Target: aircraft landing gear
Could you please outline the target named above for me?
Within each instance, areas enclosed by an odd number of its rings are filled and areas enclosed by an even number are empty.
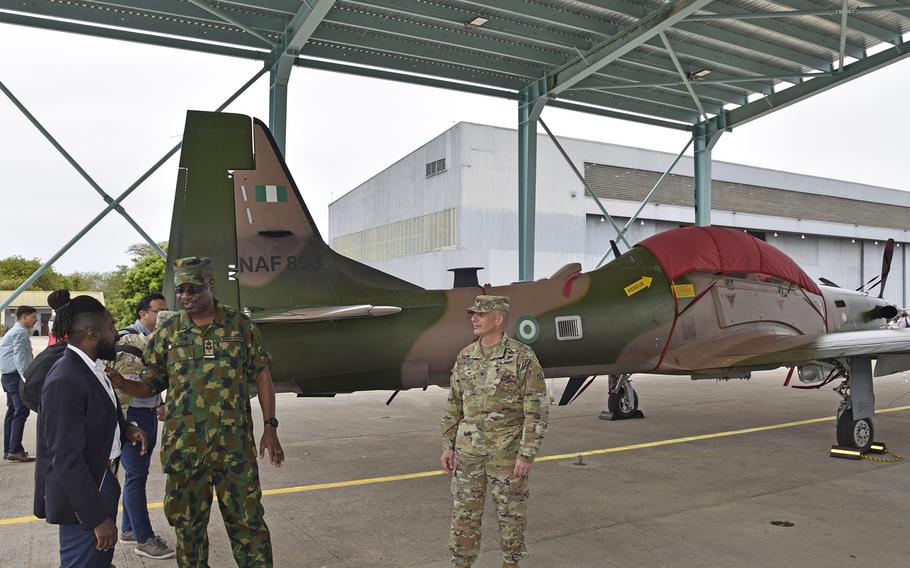
[[[864,452],[868,451],[874,439],[874,427],[871,419],[867,419],[853,420],[852,408],[845,408],[838,417],[836,431],[837,445],[844,447],[854,447]]]
[[[874,396],[872,384],[872,377],[871,360],[864,358],[849,359],[847,366],[840,368],[846,380],[833,390],[843,398],[838,409],[836,431],[837,446],[857,449],[862,453],[866,453],[870,448],[874,440],[874,428],[872,417],[874,410]]]
[[[609,391],[607,403],[607,410],[602,411],[599,418],[606,420],[616,420],[634,418],[644,418],[644,414],[638,409],[639,401],[636,391],[631,387],[630,374],[624,374],[622,375],[609,375]]]
[[[863,453],[868,451],[874,440],[874,426],[871,417],[867,418],[854,419],[849,380],[845,380],[841,385],[834,389],[842,398],[837,414],[836,433],[837,445],[841,447],[850,447],[858,449]]]

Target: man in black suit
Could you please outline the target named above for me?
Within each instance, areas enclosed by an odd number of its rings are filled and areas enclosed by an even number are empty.
[[[38,425],[38,458],[36,472],[35,515],[59,526],[61,568],[106,568],[110,567],[117,538],[116,520],[120,489],[116,475],[122,443],[141,444],[141,454],[146,451],[146,434],[134,424],[125,421],[115,393],[104,372],[103,360],[113,360],[116,355],[114,347],[117,333],[111,314],[100,302],[88,296],[76,296],[58,310],[53,334],[61,339],[68,335],[69,343],[63,355],[47,374],[42,392]]]

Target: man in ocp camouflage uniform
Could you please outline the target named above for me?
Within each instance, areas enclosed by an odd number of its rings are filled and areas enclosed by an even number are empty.
[[[509,306],[508,297],[480,295],[468,309],[476,341],[459,353],[452,371],[450,392],[442,422],[443,450],[440,460],[443,468],[453,474],[451,487],[454,498],[454,507],[449,544],[453,563],[460,567],[470,567],[479,554],[482,518],[487,484],[491,485],[499,523],[503,568],[517,568],[519,560],[527,556],[525,544],[528,475],[547,428],[547,390],[542,370],[531,348],[507,336],[504,332]]]
[[[182,311],[163,323],[150,339],[145,356],[146,367],[139,382],[126,381],[112,370],[109,374],[117,387],[134,396],[147,397],[167,389],[161,459],[167,477],[164,510],[177,535],[177,560],[180,567],[206,567],[208,558],[207,530],[213,487],[231,544],[235,562],[242,567],[272,567],[272,551],[269,532],[264,519],[254,441],[248,382],[255,380],[265,425],[259,448],[260,458],[268,448],[272,464],[279,467],[285,458],[278,440],[274,389],[268,367],[270,356],[264,348],[258,331],[247,316],[213,298],[214,282],[209,258],[191,257],[176,260],[173,279]]]

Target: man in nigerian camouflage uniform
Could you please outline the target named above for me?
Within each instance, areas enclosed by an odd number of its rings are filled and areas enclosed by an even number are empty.
[[[469,567],[478,558],[482,518],[487,484],[491,484],[500,530],[500,542],[504,568],[514,568],[527,554],[524,542],[526,527],[526,504],[528,497],[528,475],[547,428],[547,389],[541,367],[531,348],[505,335],[504,330],[509,308],[508,297],[480,295],[468,309],[476,341],[458,353],[452,373],[450,393],[442,422],[443,450],[440,460],[443,468],[453,474],[451,487],[454,498],[454,507],[449,544],[453,563],[460,567]]]
[[[139,382],[127,381],[114,371],[109,374],[117,387],[134,396],[147,397],[167,389],[161,459],[167,477],[164,510],[177,535],[177,560],[180,567],[206,567],[208,558],[207,530],[213,487],[231,544],[236,563],[242,567],[272,567],[272,552],[269,532],[264,519],[255,449],[248,383],[255,380],[265,425],[259,448],[260,458],[268,448],[271,463],[279,467],[285,458],[278,440],[274,388],[268,368],[270,357],[264,348],[258,330],[246,315],[217,301],[213,296],[214,282],[209,258],[191,257],[176,260],[173,281],[183,310],[163,323],[150,339],[145,355],[146,367]]]

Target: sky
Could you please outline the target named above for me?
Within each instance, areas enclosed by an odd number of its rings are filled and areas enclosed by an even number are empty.
[[[0,23],[0,79],[108,194],[116,197],[180,140],[186,110],[213,110],[260,69],[261,63],[226,57],[10,25]],[[296,67],[290,79],[286,161],[322,233],[327,234],[328,204],[460,121],[516,128],[517,106],[511,101]],[[717,160],[865,183],[910,191],[910,168],[905,141],[910,125],[906,103],[910,87],[910,58],[723,134],[712,155]],[[0,258],[16,255],[47,260],[104,208],[105,203],[6,97],[0,93]],[[687,143],[686,133],[548,107],[541,115],[555,134],[677,153]],[[143,240],[121,216],[112,212],[56,262],[58,272],[106,271],[129,262],[127,247]],[[168,238],[178,159],[176,155],[123,202],[125,209],[157,242]],[[264,76],[226,110],[268,120],[268,77]]]

